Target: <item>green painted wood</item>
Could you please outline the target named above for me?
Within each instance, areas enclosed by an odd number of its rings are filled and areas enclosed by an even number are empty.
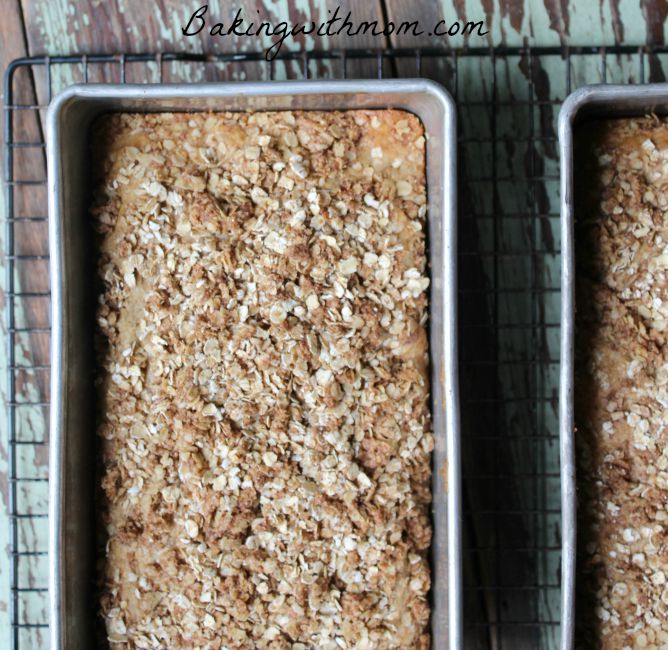
[[[0,419],[0,647],[10,647],[10,542],[8,520],[8,458],[6,418]],[[0,67],[3,72],[11,61],[28,53],[22,25],[22,17],[19,4],[14,2],[3,3],[2,21],[0,19]],[[16,360],[27,364],[32,359],[48,359],[48,340],[39,340],[34,337],[16,337],[14,344]],[[23,408],[17,423],[17,430],[27,437],[33,435],[44,436],[45,420],[43,409]],[[29,154],[25,152],[16,158],[14,167],[17,178],[27,178],[36,171],[44,171],[43,153],[39,150]],[[44,595],[19,599],[16,614],[21,621],[29,622],[32,616],[43,620],[46,615]],[[38,228],[27,227],[21,230],[17,250],[34,253],[44,240],[44,233]],[[17,138],[40,141],[40,132],[36,115],[26,115],[15,126]],[[44,383],[26,373],[19,378],[18,386],[23,396],[37,402],[44,388]],[[17,503],[28,510],[38,507],[42,511],[46,504],[43,494],[18,490]],[[32,104],[35,100],[34,85],[28,75],[19,79],[20,92],[16,100]],[[43,465],[45,449],[21,455],[17,463],[31,468]],[[3,343],[0,366],[0,392],[5,400],[8,393],[6,348]],[[37,579],[36,565],[23,563],[18,568],[28,580]],[[43,629],[30,632],[37,647],[45,647],[46,641]],[[46,542],[46,530],[32,531],[36,547]],[[34,316],[29,305],[25,310],[19,307],[16,314],[23,320],[29,320]],[[27,277],[17,277],[15,289],[29,285]],[[0,222],[5,223],[5,199],[0,201]],[[22,207],[28,210],[37,208],[30,198]],[[0,271],[4,278],[6,258],[0,258]],[[5,179],[4,159],[0,159],[0,176]],[[49,279],[43,272],[33,286]],[[4,227],[2,233],[2,251],[6,250]],[[2,318],[3,342],[8,336]],[[2,295],[3,312],[9,298]]]
[[[180,32],[194,11],[203,4],[208,4],[208,10],[204,17],[208,28],[219,21],[227,24],[240,8],[246,19],[279,21],[288,19],[294,22],[326,20],[332,4],[321,0],[243,1],[212,0],[206,3],[185,3],[178,0],[155,0],[149,3],[138,0],[106,0],[73,2],[66,0],[22,0],[31,52],[77,53],[82,52],[135,52],[164,50],[200,52],[205,51],[242,51],[263,49],[271,44],[271,39],[265,35],[261,37],[210,36],[206,29],[196,36],[186,37]],[[367,46],[373,44],[368,36],[362,34],[352,37],[300,36],[296,41],[290,40],[292,49],[332,48],[342,46]],[[343,0],[339,4],[342,14],[351,11],[354,20],[373,20],[380,17],[381,7],[377,0],[362,2]]]

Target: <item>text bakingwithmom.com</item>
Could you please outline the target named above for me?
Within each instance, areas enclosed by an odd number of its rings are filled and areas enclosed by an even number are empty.
[[[240,8],[228,23],[207,21],[208,5],[205,4],[195,11],[182,31],[185,36],[195,36],[205,31],[212,36],[263,37],[275,38],[272,45],[264,51],[266,59],[271,60],[275,58],[286,41],[304,36],[320,37],[369,35],[379,37],[399,36],[403,35],[416,36],[424,35],[442,37],[478,35],[483,36],[488,33],[483,21],[455,21],[449,24],[444,19],[429,28],[423,27],[419,20],[397,22],[389,21],[367,20],[354,21],[349,10],[344,16],[339,6],[328,12],[329,18],[320,22],[310,21],[290,23],[284,21],[274,22],[267,20],[251,20],[245,17]]]

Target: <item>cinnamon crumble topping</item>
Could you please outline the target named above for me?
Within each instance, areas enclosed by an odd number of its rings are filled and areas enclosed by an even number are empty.
[[[578,238],[576,361],[576,438],[578,449],[579,521],[579,577],[578,610],[580,625],[576,646],[620,650],[668,648],[668,435],[668,347],[666,343],[668,312],[668,122],[651,117],[641,119],[605,120],[584,144],[592,151],[585,155],[580,182],[591,186],[580,190]]]
[[[101,608],[111,648],[278,648],[364,649],[429,647],[430,458],[433,444],[428,403],[427,288],[424,229],[426,212],[424,132],[418,118],[399,110],[373,111],[110,115],[95,124],[98,190],[92,214],[99,237],[98,349],[103,498],[100,505],[107,542],[102,576]]]

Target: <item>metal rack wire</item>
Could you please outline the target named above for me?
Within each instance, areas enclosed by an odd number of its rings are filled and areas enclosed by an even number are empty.
[[[589,82],[664,81],[663,64],[668,48],[621,47],[613,48],[476,48],[452,51],[434,49],[336,51],[284,53],[271,63],[260,54],[130,54],[23,58],[11,63],[4,78],[4,185],[6,197],[5,268],[9,458],[11,648],[47,648],[47,570],[46,537],[48,421],[48,256],[43,125],[44,112],[53,93],[74,82],[136,82],[333,77],[429,76],[447,86],[459,105],[460,233],[460,347],[462,394],[465,542],[465,608],[467,648],[557,648],[559,639],[559,601],[560,523],[557,415],[559,308],[558,166],[555,123],[561,101],[572,89]]]

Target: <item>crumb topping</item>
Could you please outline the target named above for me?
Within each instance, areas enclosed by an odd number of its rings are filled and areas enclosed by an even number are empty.
[[[666,344],[668,313],[668,122],[654,117],[605,121],[595,136],[589,179],[595,179],[594,187],[584,191],[579,219],[576,350],[576,438],[578,449],[580,591],[578,609],[583,647],[626,649],[668,647],[668,551],[665,543],[668,518],[668,348]]]
[[[426,213],[424,132],[418,118],[399,110],[373,111],[110,115],[97,122],[94,133],[98,187],[92,213],[99,240],[98,334],[100,415],[98,433],[102,442],[102,517],[106,541],[101,608],[112,648],[323,648],[429,648],[429,568],[432,434],[428,403],[427,288],[424,227]]]

